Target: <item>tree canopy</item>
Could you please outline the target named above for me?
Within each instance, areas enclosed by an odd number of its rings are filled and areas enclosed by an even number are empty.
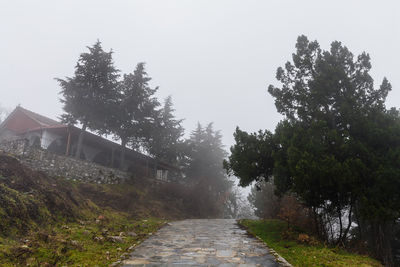
[[[205,202],[204,206],[214,210],[214,212],[209,213],[215,215],[227,212],[223,210],[227,206],[227,203],[236,199],[231,196],[233,183],[227,177],[223,168],[222,163],[226,156],[226,152],[223,148],[220,132],[213,129],[213,124],[211,123],[204,127],[199,123],[196,128],[191,134],[186,143],[187,147],[186,156],[186,161],[184,165],[184,172],[188,181],[198,187],[200,196],[198,197]]]
[[[174,110],[171,96],[168,96],[165,100],[162,108],[155,113],[155,121],[154,126],[151,130],[149,142],[147,142],[147,146],[149,153],[159,159],[169,163],[176,164],[182,156],[182,150],[183,142],[182,138],[184,133],[184,130],[182,126],[182,119],[176,119],[174,115]]]
[[[150,138],[152,128],[155,124],[156,108],[160,105],[157,99],[154,95],[159,88],[151,88],[149,85],[150,78],[147,74],[144,63],[138,63],[133,73],[124,74],[122,79],[119,83],[117,96],[112,103],[115,103],[106,116],[107,120],[107,129],[114,134],[117,139],[121,140],[122,149],[120,165],[123,166],[124,162],[125,147],[127,144],[132,147],[137,149]]]
[[[337,217],[340,224],[339,242],[345,241],[352,222],[354,213],[376,226],[376,231],[384,232],[384,238],[376,232],[376,252],[387,264],[391,264],[390,246],[389,242],[390,234],[384,227],[399,218],[400,204],[400,114],[396,109],[386,110],[385,100],[392,87],[385,77],[380,87],[376,88],[373,80],[369,73],[371,68],[370,57],[365,52],[355,58],[351,52],[339,42],[333,42],[329,51],[322,50],[317,41],[310,41],[304,36],[299,36],[296,45],[296,51],[293,55],[292,62],[287,62],[284,68],[278,68],[276,77],[281,84],[281,87],[270,85],[268,91],[275,99],[277,111],[286,117],[278,124],[273,135],[268,131],[250,134],[237,129],[235,133],[236,144],[231,148],[231,155],[224,165],[227,170],[238,177],[242,186],[261,179],[267,180],[273,175],[278,193],[283,194],[287,192],[295,193],[303,202],[317,213],[323,212]],[[346,213],[348,218],[347,227],[343,225],[342,218]]]
[[[84,131],[88,128],[95,131],[103,130],[106,123],[105,119],[112,104],[112,100],[116,98],[116,88],[118,85],[119,71],[114,66],[112,57],[113,51],[106,52],[102,49],[101,42],[97,41],[93,46],[87,47],[89,51],[81,54],[75,67],[74,76],[63,79],[56,78],[60,85],[62,98],[60,100],[63,104],[64,113],[61,117],[62,121],[69,124],[81,123],[82,127],[82,132],[79,138],[76,156],[79,157],[80,155]]]
[[[226,156],[222,143],[220,132],[214,130],[212,123],[204,127],[199,124],[197,128],[186,141],[183,137],[184,133],[181,119],[177,119],[174,114],[174,109],[171,96],[167,97],[161,107],[156,95],[158,87],[153,88],[149,85],[151,80],[145,69],[145,63],[138,63],[133,73],[121,74],[114,66],[112,58],[112,51],[104,52],[98,40],[92,47],[88,47],[89,52],[81,54],[77,63],[74,76],[63,79],[57,79],[61,87],[63,108],[65,112],[62,116],[63,122],[72,124],[81,123],[82,129],[78,141],[76,156],[79,158],[85,131],[89,129],[103,135],[110,135],[116,140],[121,141],[121,149],[120,153],[111,152],[111,159],[105,159],[112,167],[119,159],[119,167],[124,170],[130,169],[125,159],[126,146],[148,154],[156,159],[176,166],[181,169],[183,174],[175,177],[186,177],[186,181],[198,195],[193,197],[193,201],[200,201],[192,207],[199,207],[204,210],[197,214],[216,216],[223,214],[230,216],[239,209],[236,201],[238,193],[231,190],[233,184],[226,175],[222,166],[222,162]]]

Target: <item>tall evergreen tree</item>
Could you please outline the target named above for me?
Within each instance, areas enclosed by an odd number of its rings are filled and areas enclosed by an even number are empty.
[[[169,96],[165,99],[163,107],[155,114],[155,124],[151,132],[151,136],[148,143],[146,145],[150,154],[156,157],[156,158],[172,164],[176,164],[182,152],[182,137],[184,133],[184,130],[181,124],[183,120],[177,120],[174,115],[174,110],[171,96]]]
[[[156,109],[160,104],[154,95],[158,88],[151,88],[149,85],[150,78],[145,71],[145,63],[138,63],[133,73],[125,74],[119,85],[119,94],[118,101],[115,102],[112,109],[114,111],[106,115],[107,120],[107,124],[112,133],[121,141],[121,155],[120,166],[123,167],[125,159],[125,147],[128,145],[134,148],[138,148],[148,141],[155,123],[154,119],[156,116]]]
[[[231,148],[232,153],[225,165],[226,169],[241,179],[241,185],[248,185],[252,180],[265,179],[273,175],[276,186],[280,194],[289,191],[296,193],[307,206],[317,215],[322,211],[330,216],[336,217],[339,223],[338,243],[344,244],[352,224],[353,214],[367,222],[373,239],[367,241],[388,267],[393,264],[390,243],[393,227],[399,218],[400,202],[400,118],[397,109],[387,110],[384,103],[392,85],[385,79],[379,88],[375,88],[373,80],[369,73],[371,66],[369,55],[364,52],[355,59],[352,53],[339,42],[333,42],[329,51],[322,51],[316,41],[311,42],[304,36],[299,36],[292,62],[287,62],[284,68],[277,69],[277,78],[281,83],[281,87],[270,86],[268,91],[274,97],[277,110],[286,117],[275,129],[275,134],[248,134],[237,129],[235,135],[236,145]],[[347,226],[342,219],[346,215]],[[324,235],[323,229],[319,232]]]
[[[222,137],[219,131],[214,131],[212,122],[204,128],[198,123],[197,128],[192,133],[187,143],[187,147],[189,148],[187,155],[187,161],[184,170],[186,177],[191,184],[198,186],[199,190],[201,190],[201,198],[205,201],[211,201],[215,207],[214,210],[218,210],[220,213],[223,212],[226,202],[230,200],[232,186],[233,184],[227,177],[223,169],[222,163],[226,155],[221,139]]]
[[[82,126],[78,141],[75,157],[79,158],[81,155],[82,144],[85,132],[87,128],[96,131],[106,131],[105,127],[106,123],[105,119],[117,94],[116,88],[118,83],[119,72],[114,66],[112,55],[112,51],[106,52],[102,49],[101,42],[97,41],[94,45],[88,48],[89,52],[81,54],[75,68],[75,72],[73,77],[67,77],[64,79],[56,78],[60,85],[62,97],[60,101],[63,103],[64,114],[60,117],[64,123],[73,124],[80,123]]]

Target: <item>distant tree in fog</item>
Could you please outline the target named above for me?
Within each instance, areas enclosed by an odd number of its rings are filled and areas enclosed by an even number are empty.
[[[233,182],[228,179],[223,169],[222,163],[226,155],[221,139],[222,137],[219,131],[214,131],[212,122],[205,127],[200,124],[198,124],[196,129],[192,132],[190,137],[187,141],[186,161],[184,165],[184,171],[187,181],[198,189],[198,195],[192,196],[202,203],[201,207],[209,210],[209,214],[216,216],[223,213],[227,203],[232,201],[232,188]]]
[[[252,187],[250,193],[248,196],[248,200],[255,210],[254,211],[255,215],[261,218],[266,219],[276,219],[279,212],[280,206],[280,202],[279,198],[275,195],[274,191],[275,189],[273,183],[269,182],[261,181]]]
[[[112,57],[113,51],[106,52],[102,49],[101,42],[97,41],[94,45],[88,48],[89,52],[81,54],[75,67],[74,76],[63,79],[58,78],[56,79],[61,87],[61,91],[64,113],[61,118],[64,123],[73,124],[80,123],[82,126],[78,141],[75,157],[79,158],[81,154],[82,144],[85,132],[87,128],[95,131],[106,132],[105,126],[106,122],[105,120],[116,98],[119,72],[114,66]]]
[[[183,120],[176,119],[174,115],[174,110],[171,96],[168,96],[165,100],[162,108],[155,113],[155,122],[151,130],[150,138],[146,145],[150,154],[156,157],[156,158],[172,164],[176,164],[179,158],[182,153],[182,149],[183,143],[182,137],[184,133],[184,130],[181,124]]]

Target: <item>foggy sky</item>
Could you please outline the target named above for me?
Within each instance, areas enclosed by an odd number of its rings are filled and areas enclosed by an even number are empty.
[[[34,1],[0,0],[0,105],[12,108],[19,105],[55,119],[62,113],[62,106],[58,100],[60,88],[54,78],[72,76],[79,54],[87,51],[85,47],[94,44],[98,38],[106,51],[113,48],[115,65],[123,72],[131,72],[138,62],[146,62],[153,86],[160,86],[158,97],[163,98],[172,95],[177,117],[185,118],[184,125],[187,132],[194,129],[198,121],[202,123],[215,121],[215,128],[222,131],[227,148],[233,144],[232,133],[237,125],[246,130],[273,129],[281,117],[276,111],[272,98],[266,90],[270,83],[277,85],[275,77],[276,68],[291,58],[297,36],[304,33],[312,40],[317,39],[323,49],[328,49],[331,41],[340,40],[356,55],[364,51],[370,53],[372,60],[372,76],[379,85],[385,75],[393,85],[393,90],[388,97],[387,106],[400,108],[400,21],[398,1],[371,1],[361,0],[331,1],[281,1],[223,0],[98,1],[62,1],[48,0]]]

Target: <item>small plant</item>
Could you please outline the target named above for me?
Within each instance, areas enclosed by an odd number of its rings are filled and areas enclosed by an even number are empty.
[[[314,237],[312,236],[307,235],[309,234],[300,233],[298,236],[297,241],[302,244],[305,244],[314,246],[319,245],[320,242]]]

